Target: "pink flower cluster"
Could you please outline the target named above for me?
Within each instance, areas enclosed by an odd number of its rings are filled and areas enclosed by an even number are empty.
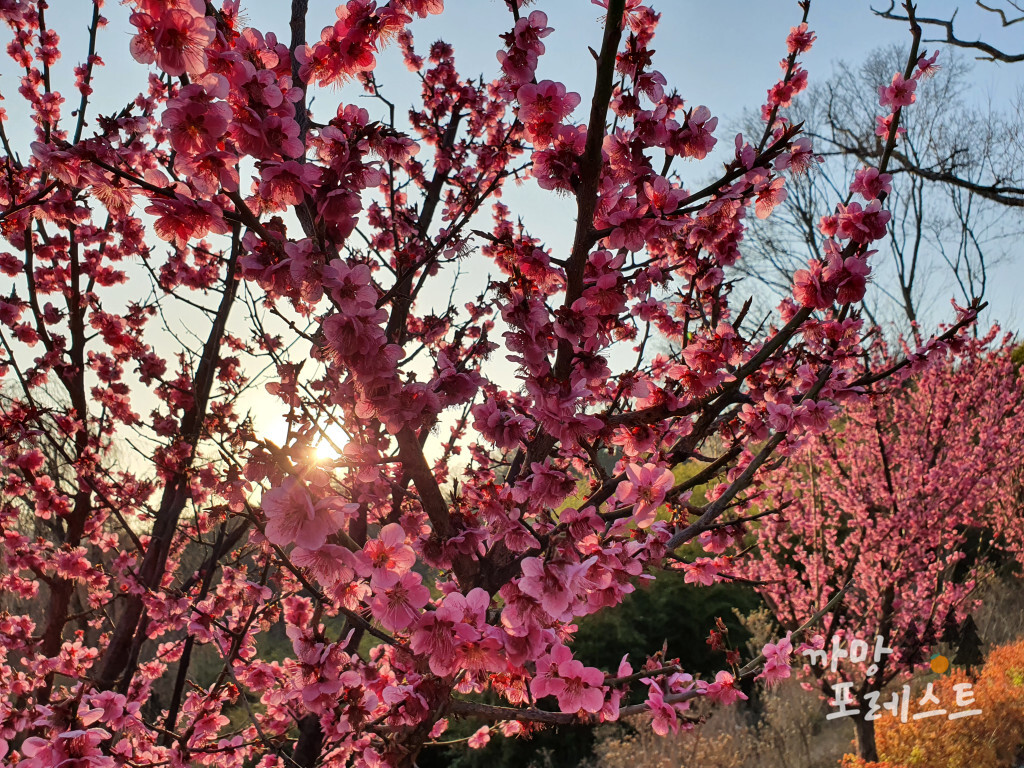
[[[736,138],[715,181],[693,192],[680,179],[706,176],[697,165],[718,147],[718,120],[706,106],[687,104],[653,63],[659,14],[640,0],[627,0],[622,19],[607,19],[595,85],[608,98],[574,123],[581,98],[558,79],[537,78],[552,34],[545,13],[512,11],[491,78],[460,75],[451,44],[415,45],[413,20],[441,12],[442,0],[348,0],[316,40],[291,52],[284,36],[242,25],[238,0],[135,0],[130,50],[151,72],[146,89],[114,115],[92,115],[94,53],[75,72],[76,106],[46,76],[62,51],[41,3],[0,2],[32,134],[31,153],[8,150],[0,188],[6,242],[0,270],[16,287],[0,299],[1,448],[0,599],[12,610],[0,615],[0,760],[26,766],[164,765],[278,768],[280,744],[316,764],[379,768],[406,764],[454,718],[480,720],[469,746],[530,732],[532,722],[603,722],[646,711],[657,733],[670,733],[698,695],[726,705],[744,698],[736,676],[724,670],[701,682],[649,647],[636,673],[624,658],[615,676],[587,664],[572,644],[579,618],[615,608],[641,584],[680,564],[687,582],[706,585],[733,575],[745,531],[727,517],[771,468],[830,428],[840,401],[857,397],[865,331],[857,314],[828,312],[863,296],[870,244],[885,232],[885,170],[858,172],[850,200],[825,221],[824,258],[801,273],[775,324],[749,328],[730,279],[750,217],[766,218],[786,201],[785,171],[798,174],[816,161],[811,145],[779,113],[807,82],[796,60],[815,40],[804,24],[791,30],[784,76],[769,93],[765,142]],[[578,212],[564,247],[547,245],[512,205],[511,183],[571,196]],[[411,111],[391,115],[389,95],[372,74],[381,49],[394,39],[420,93]],[[791,647],[785,639],[765,648],[764,680],[786,677]],[[373,113],[327,89],[349,79],[373,99]],[[680,563],[679,547],[696,538],[708,555]],[[914,89],[894,80],[888,103],[906,104]],[[180,339],[166,332],[171,304],[186,324]],[[937,344],[912,353],[906,369],[925,367]],[[115,447],[150,446],[128,468]],[[268,657],[268,641],[280,629],[291,647]],[[276,407],[245,400],[261,384]],[[198,659],[219,661],[213,678],[199,674]],[[684,462],[710,467],[694,477],[677,470]],[[981,458],[991,441],[961,444]]]
[[[506,43],[508,50],[498,51],[497,58],[510,85],[516,87],[524,85],[533,80],[539,57],[546,51],[542,39],[554,32],[553,28],[547,26],[548,16],[541,11],[533,11],[527,16],[519,19],[512,31],[501,36]]]
[[[869,245],[885,237],[891,214],[881,206],[891,189],[891,176],[876,168],[864,168],[857,172],[850,186],[850,192],[859,195],[867,201],[866,205],[856,202],[838,205],[835,213],[822,218],[818,229],[828,238],[825,244],[826,260],[809,262],[808,269],[797,272],[794,279],[794,296],[800,305],[813,309],[827,309],[837,301],[841,304],[855,303],[863,297],[870,270],[867,260]],[[921,56],[908,80],[901,72],[893,75],[892,85],[879,88],[879,103],[890,110],[888,115],[878,116],[879,134],[889,141],[895,141],[902,128],[897,129],[900,110],[914,102],[917,82],[932,71],[937,53],[928,58]]]

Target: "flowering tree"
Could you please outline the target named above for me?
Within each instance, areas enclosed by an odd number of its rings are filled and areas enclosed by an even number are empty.
[[[833,428],[809,439],[789,472],[776,472],[767,483],[764,505],[783,512],[763,519],[757,534],[757,554],[745,571],[763,583],[760,590],[782,625],[795,627],[816,610],[818,602],[852,580],[851,588],[817,640],[817,648],[829,653],[829,663],[810,666],[826,695],[842,699],[845,687],[861,714],[856,719],[860,758],[877,761],[872,720],[864,720],[870,692],[927,663],[926,648],[939,642],[945,628],[977,607],[976,581],[989,556],[986,546],[968,560],[966,543],[971,534],[1006,535],[1012,549],[1020,551],[1014,533],[1019,527],[1020,462],[1015,435],[1024,425],[1024,394],[1006,337],[995,348],[996,328],[984,338],[971,341],[962,352],[935,361],[916,378],[885,393],[848,406]],[[834,647],[847,654],[854,639],[866,641],[871,651],[857,663],[843,658],[833,670]],[[874,652],[877,635],[892,653]]]
[[[808,0],[788,39],[782,79],[770,85],[761,134],[738,138],[717,181],[690,191],[683,168],[713,151],[717,121],[705,106],[687,107],[653,64],[651,45],[660,15],[636,0],[608,1],[583,120],[571,118],[584,99],[544,72],[542,57],[553,35],[545,14],[512,1],[490,78],[460,76],[450,45],[414,46],[414,18],[442,12],[443,0],[349,0],[311,44],[306,35],[307,1],[292,0],[289,41],[239,21],[237,0],[135,0],[130,54],[150,72],[148,89],[113,114],[89,116],[103,15],[95,0],[87,50],[71,91],[59,92],[54,75],[61,44],[44,0],[0,2],[35,141],[18,152],[5,129],[0,221],[8,248],[0,265],[15,287],[0,303],[3,381],[0,757],[20,765],[411,765],[454,716],[480,721],[472,747],[543,724],[607,720],[651,710],[655,731],[668,732],[697,695],[728,703],[740,695],[729,669],[704,682],[640,647],[641,671],[589,669],[572,654],[573,619],[613,607],[682,545],[708,530],[770,463],[827,426],[835,405],[862,386],[860,316],[870,244],[885,233],[886,166],[899,137],[900,114],[933,62],[913,45],[907,65],[882,91],[879,131],[888,149],[823,226],[822,257],[799,272],[774,324],[750,325],[722,271],[738,259],[747,210],[766,218],[786,194],[784,176],[814,161],[810,144],[782,112],[808,80],[797,58],[812,46]],[[405,126],[332,98],[332,86],[352,77],[387,106],[373,75],[376,53],[393,41],[423,91]],[[500,198],[509,179],[572,198],[578,207],[571,248],[553,254]],[[241,413],[260,364],[277,372],[265,388],[288,413],[281,445],[256,434]],[[268,658],[266,638],[282,626],[292,646],[284,658]],[[895,368],[942,347],[973,314],[967,311],[957,325]],[[787,664],[785,640],[766,650],[775,675]],[[705,465],[681,483],[670,470],[686,460]],[[649,338],[673,341],[678,353],[651,355]],[[706,505],[688,504],[692,488],[711,483]],[[715,565],[686,563],[697,581],[713,577]],[[639,681],[645,694],[633,704],[621,699]],[[213,675],[198,672],[200,657],[217,659]],[[602,460],[615,450],[623,455],[609,472]],[[581,488],[583,501],[561,508]]]

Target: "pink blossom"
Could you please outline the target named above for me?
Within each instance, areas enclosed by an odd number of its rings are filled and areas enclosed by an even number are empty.
[[[341,546],[330,544],[326,544],[316,549],[308,549],[296,546],[291,553],[291,560],[297,566],[310,569],[317,581],[326,586],[330,587],[353,579],[357,570],[355,558],[349,550]]]
[[[822,157],[814,154],[810,139],[802,138],[793,142],[789,151],[779,156],[774,165],[777,171],[788,170],[794,174],[800,174],[804,172],[814,164],[822,161]]]
[[[333,500],[329,499],[314,504],[301,482],[292,476],[283,481],[282,485],[263,494],[262,507],[267,519],[265,532],[269,541],[282,547],[294,544],[308,550],[316,550],[325,544],[328,536],[337,530],[338,524]]]
[[[582,126],[559,126],[554,129],[551,146],[546,149],[535,151],[533,155],[533,174],[540,188],[568,193],[572,191],[575,180],[579,173],[578,162],[583,153],[586,140],[586,128]]]
[[[713,134],[718,122],[718,117],[712,117],[709,109],[702,105],[693,110],[687,119],[683,127],[675,131],[671,137],[666,150],[668,154],[694,158],[700,160],[706,158],[717,142]]]
[[[827,429],[829,424],[839,411],[834,404],[823,400],[805,402],[796,407],[794,414],[796,420],[809,431],[819,433]]]
[[[191,239],[205,237],[208,233],[225,234],[230,229],[223,217],[223,211],[208,200],[188,200],[182,195],[177,195],[173,198],[161,198],[153,200],[145,211],[157,217],[154,228],[158,236],[180,248],[184,248]]]
[[[399,5],[404,7],[408,12],[416,14],[419,18],[425,18],[430,15],[436,15],[441,13],[444,9],[444,0],[400,0]]]
[[[863,297],[865,292],[867,279],[871,271],[866,258],[851,256],[843,259],[840,254],[831,254],[823,276],[836,290],[836,299],[842,304],[859,302]]]
[[[652,715],[652,727],[655,733],[661,736],[666,736],[669,732],[677,733],[679,729],[678,718],[675,708],[664,701],[664,693],[659,685],[651,681],[646,681],[649,683],[647,705]]]
[[[26,768],[55,768],[62,766],[81,768],[113,768],[116,764],[114,758],[104,755],[98,745],[112,735],[99,727],[66,731],[59,734],[53,740],[34,736],[25,739],[20,749],[25,759],[17,764]]]
[[[646,218],[648,206],[637,201],[627,200],[616,210],[607,215],[604,223],[614,228],[612,232],[607,239],[607,247],[617,250],[623,248],[635,252],[644,248],[646,241],[654,226],[654,222]]]
[[[447,730],[449,723],[448,718],[440,718],[435,722],[428,735],[432,739],[437,739]]]
[[[579,94],[567,91],[563,83],[545,80],[535,84],[530,83],[520,86],[516,94],[519,105],[518,119],[525,125],[527,138],[536,145],[548,145],[553,137],[555,127],[571,114],[581,100]]]
[[[331,351],[343,358],[371,355],[379,351],[385,340],[383,329],[378,325],[388,317],[386,311],[369,308],[364,314],[356,315],[339,312],[331,315],[322,324],[325,339]]]
[[[163,125],[169,131],[171,146],[178,152],[187,155],[194,155],[215,150],[219,139],[226,131],[232,116],[231,108],[227,102],[215,98],[201,85],[193,84],[182,89],[174,100],[170,101],[162,116]]]
[[[913,75],[914,79],[922,80],[927,79],[935,74],[939,68],[935,63],[939,55],[939,51],[935,50],[930,57],[922,54],[917,62],[915,74]]]
[[[374,307],[378,297],[378,293],[371,283],[371,273],[369,267],[364,264],[351,265],[340,259],[333,259],[323,270],[322,281],[325,288],[329,289],[331,296],[342,311],[353,313],[361,313]]]
[[[825,309],[833,304],[836,294],[835,288],[824,277],[824,269],[820,261],[812,260],[808,265],[808,269],[797,271],[794,275],[794,282],[793,295],[802,306],[815,309]]]
[[[442,676],[449,676],[464,665],[459,656],[460,648],[481,639],[481,633],[472,625],[485,623],[482,614],[489,602],[489,597],[484,590],[475,587],[466,598],[458,592],[448,595],[435,611],[424,613],[417,622],[416,627],[410,638],[410,646],[415,652],[425,654],[432,673]]]
[[[526,17],[521,18],[517,21],[512,33],[502,35],[508,46],[508,51],[498,51],[497,57],[507,78],[512,85],[528,84],[533,77],[539,56],[545,52],[545,47],[541,40],[552,32],[553,28],[547,26],[548,17],[543,11],[533,11]]]
[[[685,564],[684,567],[685,574],[684,583],[697,583],[707,586],[711,585],[717,580],[718,570],[718,565],[715,559],[707,558],[698,558],[694,562]]]
[[[891,174],[880,174],[877,168],[869,166],[861,169],[856,172],[854,180],[850,187],[851,191],[860,195],[869,201],[880,197],[882,193],[888,194],[891,190]]]
[[[471,749],[481,749],[489,743],[490,739],[490,726],[481,726],[481,727],[470,736],[467,742],[467,746]]]
[[[547,654],[543,655],[536,659],[536,672],[530,682],[530,691],[536,700],[551,695],[556,696],[562,692],[565,686],[565,682],[559,675],[559,666],[572,660],[572,653],[569,648],[559,643],[552,646]]]
[[[133,13],[129,20],[139,31],[132,39],[130,48],[134,58],[142,64],[154,63],[168,74],[175,77],[185,74],[199,74],[206,70],[207,63],[205,49],[212,43],[215,36],[215,20],[191,9],[173,8],[164,11],[157,19],[144,13]]]
[[[791,28],[787,41],[787,47],[790,54],[800,54],[805,53],[811,49],[813,43],[816,39],[816,35],[812,32],[808,30],[808,26],[806,22]]]
[[[882,137],[888,137],[892,130],[893,123],[896,117],[896,113],[891,113],[884,116],[875,116],[876,124],[875,135]],[[903,126],[899,126],[896,131],[897,137],[904,135],[907,131]]]
[[[239,187],[238,173],[236,167],[238,159],[236,155],[221,151],[213,151],[198,155],[178,154],[175,159],[175,169],[182,175],[186,177],[191,186],[203,195],[211,196],[222,190],[226,192],[237,192]]]
[[[787,635],[776,643],[769,643],[764,646],[762,652],[765,658],[765,665],[763,671],[757,676],[769,686],[780,680],[791,677],[791,671],[789,663],[789,658],[793,651],[791,640],[791,633],[787,633]]]
[[[781,177],[777,177],[764,186],[758,191],[757,198],[755,205],[756,216],[760,219],[764,219],[768,217],[774,209],[785,200],[787,196],[787,192],[784,188],[785,180]]]
[[[599,669],[585,666],[579,660],[573,659],[559,663],[558,674],[565,684],[557,694],[560,711],[567,712],[585,711],[595,713],[601,710],[604,704],[604,696],[602,688],[604,676]]]
[[[502,450],[509,450],[526,441],[530,432],[535,426],[534,422],[525,416],[501,408],[494,399],[488,398],[482,403],[474,405],[471,412],[474,417],[474,428],[487,439],[494,443]]]
[[[316,167],[310,164],[301,164],[292,159],[281,163],[270,163],[263,168],[259,185],[259,194],[266,200],[281,206],[297,205],[302,202],[306,195],[312,195],[314,185],[319,181],[320,173]]]
[[[616,490],[616,497],[622,504],[634,504],[633,516],[638,528],[646,528],[654,521],[658,507],[662,504],[668,491],[673,487],[675,481],[673,473],[669,470],[653,464],[636,465],[630,462],[625,471],[627,479],[620,482]]]
[[[337,6],[336,11],[339,20],[333,25],[322,29],[320,42],[299,47],[294,54],[300,65],[299,76],[303,81],[324,86],[340,82],[357,73],[372,70],[376,65],[377,35],[371,17],[374,11],[374,4],[361,0]]]
[[[916,97],[914,92],[917,86],[917,80],[913,78],[906,80],[901,73],[896,72],[893,77],[891,85],[879,87],[879,102],[881,106],[889,107],[894,110],[914,103]]]
[[[378,571],[373,574],[371,581],[373,596],[369,603],[375,617],[388,631],[401,631],[413,624],[421,609],[428,603],[430,596],[429,590],[423,585],[421,576],[417,573],[409,571],[400,575],[391,571]]]
[[[720,554],[725,552],[731,544],[734,533],[727,527],[725,528],[719,527],[712,530],[702,532],[698,537],[698,541],[704,550],[716,554]],[[774,404],[769,404],[769,409]]]
[[[372,566],[374,574],[390,571],[400,575],[410,571],[416,559],[413,549],[406,544],[406,534],[400,524],[392,523],[381,529],[376,539],[369,540],[364,547],[364,552]]]
[[[791,676],[791,667],[786,663],[781,663],[777,661],[767,661],[762,671],[758,676],[758,679],[762,679],[768,687],[772,687],[776,683]]]
[[[565,616],[574,600],[578,580],[589,563],[577,565],[548,563],[536,557],[524,558],[521,566],[523,575],[518,582],[518,587],[522,592],[538,601],[549,616],[555,619]]]
[[[738,700],[746,700],[747,696],[738,688],[738,682],[730,672],[722,670],[716,673],[715,682],[707,686],[706,691],[706,695],[714,701],[724,705],[731,704]]]

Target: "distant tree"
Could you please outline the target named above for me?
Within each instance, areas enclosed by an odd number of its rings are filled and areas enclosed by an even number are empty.
[[[982,652],[982,643],[972,616],[968,614],[965,618],[957,639],[957,652],[953,659],[953,664],[964,667],[970,675],[974,668],[980,667],[984,661],[984,656]]]
[[[1024,52],[1006,51],[981,38],[972,40],[959,37],[956,31],[956,17],[960,8],[956,8],[949,18],[940,18],[915,14],[917,23],[941,32],[944,36],[928,42],[940,42],[948,45],[973,51],[979,59],[995,62],[1016,63],[1024,61]],[[990,0],[986,2],[975,0],[974,6],[998,19],[1000,27],[1005,30],[1018,24],[1024,25],[1024,5],[1018,0]],[[897,10],[896,0],[891,0],[888,8],[874,11],[881,17],[906,23],[910,19]]]
[[[972,66],[955,55],[942,57],[942,64],[914,90],[920,106],[902,124],[909,133],[893,157],[887,186],[892,214],[885,237],[879,243],[878,265],[865,297],[866,313],[875,324],[890,326],[909,336],[938,320],[935,310],[954,296],[961,304],[985,295],[992,266],[1013,257],[1024,232],[1024,146],[1020,142],[1024,118],[1010,107],[978,106],[972,99]],[[858,66],[841,63],[830,81],[811,87],[794,102],[791,118],[802,122],[823,161],[789,177],[786,199],[769,219],[757,222],[748,230],[749,257],[736,265],[741,273],[768,286],[775,295],[785,290],[785,275],[805,258],[819,253],[818,224],[831,213],[831,199],[884,152],[885,144],[875,119],[879,75],[906,54],[896,46],[874,51]],[[964,120],[966,113],[976,116],[980,108],[983,118]]]
[[[927,647],[936,645],[949,621],[961,626],[978,601],[977,585],[993,545],[1009,545],[1006,537],[1019,527],[1022,469],[1017,438],[1024,426],[1024,394],[1008,341],[993,331],[932,365],[913,378],[850,405],[828,430],[805,441],[786,468],[776,471],[756,503],[759,509],[779,511],[758,521],[757,543],[742,573],[761,582],[760,593],[783,627],[797,628],[822,602],[852,580],[851,588],[820,635],[822,649],[832,658],[835,640],[845,652],[852,640],[866,641],[871,650],[863,664],[839,660],[836,672],[819,664],[810,668],[825,695],[834,696],[834,684],[846,685],[860,715],[856,716],[859,757],[875,761],[874,721],[864,719],[868,694],[928,663]],[[968,562],[964,546],[972,531],[988,531],[989,547],[981,547]],[[791,417],[791,406],[782,402],[771,410],[780,424]],[[874,659],[876,636],[893,652]],[[884,359],[876,362],[880,371],[888,364]]]

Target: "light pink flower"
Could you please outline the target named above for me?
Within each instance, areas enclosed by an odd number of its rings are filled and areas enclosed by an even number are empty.
[[[685,576],[684,583],[699,583],[705,586],[710,586],[717,580],[718,568],[716,560],[709,558],[699,558],[692,563],[688,563],[684,565]]]
[[[664,691],[655,683],[649,681],[648,697],[646,703],[652,715],[652,727],[655,733],[661,736],[666,736],[670,731],[677,734],[679,727],[676,709],[664,701]]]
[[[292,477],[287,477],[281,486],[265,493],[261,504],[267,519],[265,533],[268,540],[281,547],[295,544],[307,550],[316,550],[325,544],[328,536],[339,528],[339,523],[335,516],[334,499],[330,499],[314,504],[300,481]]]
[[[259,193],[262,198],[280,206],[299,205],[307,195],[313,195],[313,185],[319,181],[320,170],[312,164],[301,164],[292,159],[281,163],[271,163],[263,168],[259,185]]]
[[[789,53],[794,54],[801,54],[810,50],[813,43],[816,39],[814,32],[808,30],[808,26],[806,22],[791,28],[789,36],[787,38],[787,45]]]
[[[322,281],[325,288],[329,289],[331,295],[342,311],[353,313],[365,308],[373,308],[378,298],[377,290],[371,285],[371,269],[365,264],[350,265],[341,259],[334,259],[328,263],[323,272]]]
[[[390,571],[378,571],[372,576],[371,585],[373,596],[369,603],[373,616],[389,631],[401,631],[413,624],[421,609],[428,603],[430,596],[429,590],[423,585],[421,576],[414,572],[407,572],[401,575]]]
[[[850,186],[850,191],[859,194],[869,201],[878,198],[883,191],[887,194],[891,191],[891,174],[880,174],[876,167],[866,167],[857,171],[853,182]]]
[[[131,23],[138,29],[138,33],[131,39],[130,48],[133,57],[142,64],[155,63],[169,75],[176,77],[185,74],[200,74],[206,70],[207,65],[206,48],[213,42],[215,35],[215,19],[185,8],[173,8],[163,12],[158,19],[143,13],[133,13],[130,18]]]
[[[674,477],[671,471],[649,463],[642,465],[630,463],[626,468],[627,480],[621,481],[616,490],[616,497],[622,504],[634,504],[633,516],[638,527],[643,528],[649,527],[654,521],[657,510],[674,484]]]
[[[364,553],[369,558],[374,573],[382,573],[388,571],[401,575],[409,571],[415,563],[416,558],[414,550],[406,544],[406,534],[403,528],[398,523],[391,523],[381,529],[376,539],[369,540],[364,547]]]
[[[467,741],[467,746],[472,749],[481,749],[489,743],[490,739],[490,727],[485,725],[480,727]]]
[[[740,691],[737,686],[738,682],[730,672],[722,670],[716,674],[715,682],[707,686],[706,693],[712,700],[725,705],[733,703],[738,700],[746,700],[747,696]]]
[[[786,198],[788,193],[784,188],[784,180],[781,176],[774,179],[759,190],[755,206],[755,210],[757,218],[762,219],[766,219],[776,207],[782,203]]]
[[[600,712],[604,703],[604,694],[602,689],[604,675],[598,668],[586,667],[578,660],[572,659],[558,664],[558,674],[564,684],[561,690],[556,694],[561,712],[577,712],[581,710],[593,713]]]
[[[819,260],[811,260],[806,270],[798,270],[794,275],[793,296],[804,307],[816,309],[823,309],[832,305],[836,296],[835,288],[826,281],[823,276],[823,266]]]
[[[758,677],[766,682],[770,686],[776,682],[791,677],[791,671],[789,659],[793,651],[793,646],[791,640],[792,633],[788,632],[785,637],[780,639],[777,643],[767,643],[763,648],[762,652],[766,660],[765,666],[762,672]]]
[[[891,85],[879,87],[879,102],[881,106],[889,107],[894,110],[912,104],[916,99],[915,92],[918,82],[913,78],[906,80],[901,73],[896,72],[893,77]]]
[[[536,145],[548,145],[554,135],[554,128],[570,115],[581,100],[579,94],[567,91],[563,83],[545,80],[536,84],[528,83],[519,87],[517,97],[520,104],[518,118],[525,125],[527,138]]]
[[[439,718],[434,724],[428,735],[432,739],[437,739],[447,730],[449,723],[448,719],[444,718]]]
[[[292,550],[291,559],[294,565],[310,569],[317,581],[326,586],[331,587],[341,582],[353,579],[356,573],[353,553],[344,547],[331,544],[326,544],[316,549],[307,549],[299,546]]]
[[[565,681],[559,677],[559,666],[572,660],[572,653],[569,648],[561,644],[554,644],[549,653],[537,658],[535,663],[536,673],[530,683],[530,691],[535,698],[539,699],[551,695],[559,695],[565,687]]]
[[[226,131],[232,116],[231,108],[227,102],[213,98],[202,85],[192,84],[182,89],[175,98],[168,102],[167,109],[163,112],[162,119],[163,125],[168,131],[171,145],[177,152],[187,155],[195,155],[216,150],[218,141]]]
[[[576,585],[581,574],[589,565],[556,564],[548,563],[535,556],[523,560],[521,567],[523,574],[518,583],[519,590],[538,601],[549,616],[556,620],[565,617],[575,598]]]
[[[113,768],[116,764],[113,758],[103,754],[99,748],[99,744],[112,735],[107,731],[97,728],[70,730],[59,734],[55,738],[29,737],[23,743],[21,749],[24,759],[17,764],[25,768]]]

